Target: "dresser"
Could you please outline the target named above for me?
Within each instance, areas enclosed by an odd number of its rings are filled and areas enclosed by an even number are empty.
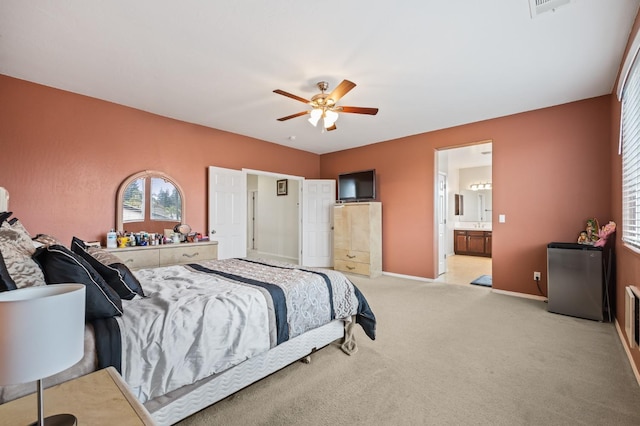
[[[199,261],[217,259],[217,241],[210,241],[206,242],[188,243],[158,245],[154,246],[139,246],[122,248],[106,249],[111,253],[118,257],[128,267],[133,270],[137,269],[191,263]]]
[[[54,386],[44,390],[44,416],[63,413],[73,414],[78,420],[78,425],[90,426],[109,426],[113,425],[126,426],[151,426],[156,424],[145,408],[130,391],[128,386],[112,366]],[[36,393],[0,405],[0,425],[28,425],[37,420],[38,415]]]
[[[334,206],[334,269],[340,271],[368,276],[373,278],[382,275],[382,214],[380,202],[363,202],[359,203],[345,203]]]

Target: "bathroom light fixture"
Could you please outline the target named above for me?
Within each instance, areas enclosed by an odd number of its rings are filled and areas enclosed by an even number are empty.
[[[487,190],[492,189],[492,185],[491,182],[483,183],[484,182],[480,182],[478,183],[474,183],[470,185],[470,189],[474,191],[481,190]]]

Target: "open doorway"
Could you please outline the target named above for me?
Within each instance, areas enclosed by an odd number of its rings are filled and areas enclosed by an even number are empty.
[[[300,222],[299,215],[301,178],[257,171],[247,171],[247,256],[254,258],[268,258],[295,264],[299,263]]]
[[[305,179],[301,177],[245,169],[239,170],[209,166],[208,209],[208,222],[210,238],[218,243],[218,258],[247,257],[247,249],[258,250],[263,257],[276,258],[307,266],[331,267],[333,259],[331,250],[332,231],[331,208],[335,203],[336,181],[326,179]],[[257,175],[254,186],[248,185],[249,175]],[[250,203],[248,199],[249,193],[254,193]],[[271,225],[265,227],[265,222]],[[250,240],[248,234],[252,235]]]
[[[442,149],[437,151],[437,179],[440,196],[436,197],[435,214],[438,224],[438,266],[437,281],[459,284],[479,283],[484,286],[491,287],[492,254],[492,227],[493,223],[492,206],[492,142],[483,142],[478,144]]]

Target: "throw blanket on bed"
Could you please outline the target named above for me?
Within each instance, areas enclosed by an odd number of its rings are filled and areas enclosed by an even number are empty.
[[[122,338],[122,375],[139,399],[143,402],[232,367],[285,341],[336,319],[346,319],[355,315],[369,337],[375,339],[375,318],[364,298],[351,282],[342,274],[335,271],[296,267],[289,264],[239,259],[229,259],[192,264],[139,270],[134,273],[140,281],[147,297],[133,300],[123,300],[124,315],[117,318]]]

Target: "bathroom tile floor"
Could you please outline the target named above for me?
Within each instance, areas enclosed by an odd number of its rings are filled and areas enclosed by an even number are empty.
[[[492,275],[492,259],[487,257],[459,255],[451,255],[447,257],[447,272],[441,275],[433,281],[455,284],[468,284],[481,275]]]

